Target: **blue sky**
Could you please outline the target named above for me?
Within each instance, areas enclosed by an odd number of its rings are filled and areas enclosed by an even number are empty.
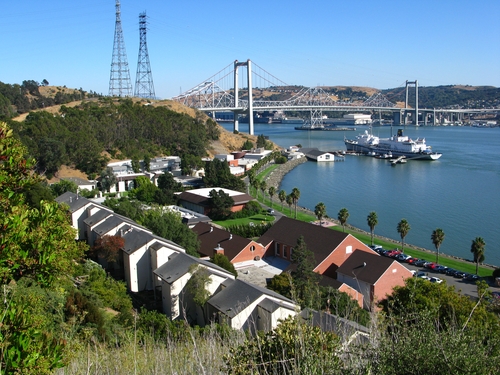
[[[367,86],[381,89],[399,87],[407,80],[418,80],[420,86],[431,86],[457,84],[500,86],[500,0],[436,0],[404,1],[378,0],[323,1],[313,0],[296,2],[276,0],[231,1],[221,0],[205,1],[121,0],[121,18],[132,83],[135,79],[139,46],[138,14],[146,10],[148,18],[147,42],[156,95],[161,98],[170,98],[199,84],[236,60],[243,61],[250,59],[261,68],[287,84],[308,86],[327,85]],[[2,52],[0,56],[0,81],[6,83],[20,83],[24,80],[48,80],[51,85],[61,85],[108,94],[115,24],[115,0],[19,0],[3,2],[0,14],[0,33],[2,37]]]

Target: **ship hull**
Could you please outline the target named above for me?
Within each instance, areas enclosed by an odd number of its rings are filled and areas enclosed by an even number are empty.
[[[382,147],[378,145],[374,146],[360,144],[355,141],[345,140],[346,148],[348,152],[353,152],[365,154],[373,153],[373,152],[377,155],[391,154],[394,156],[404,156],[408,159],[417,160],[435,160],[439,159],[442,155],[441,153],[429,152],[407,152],[395,149]]]

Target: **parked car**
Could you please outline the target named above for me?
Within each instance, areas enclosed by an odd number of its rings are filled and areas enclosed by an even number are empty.
[[[416,273],[415,277],[416,277],[426,280],[430,280],[430,279],[425,272],[421,271],[420,271]]]
[[[408,259],[407,262],[407,263],[415,265],[415,262],[419,261],[419,258],[416,258],[412,257]]]
[[[440,265],[439,265],[434,268],[435,273],[436,272],[443,273],[445,273],[448,268],[448,267]]]
[[[445,273],[447,274],[445,275],[454,276],[457,271],[455,269],[449,268],[448,269]]]
[[[402,262],[406,262],[412,257],[408,255],[403,253],[401,253],[395,256],[396,261],[397,260]]]
[[[377,252],[383,248],[381,245],[369,245],[369,246],[372,250],[377,251]]]
[[[428,280],[430,280],[430,282],[437,283],[442,283],[443,281],[443,280],[437,277],[432,277]]]
[[[267,214],[268,213],[272,215],[276,212],[274,210],[270,208],[270,209],[267,210]]]
[[[453,276],[456,278],[464,278],[466,275],[466,273],[462,271],[456,271]]]
[[[398,255],[402,253],[398,250],[391,250],[386,253],[386,256],[393,258],[394,258]]]
[[[470,281],[474,281],[474,282],[479,280],[479,276],[475,274],[466,274],[466,276],[464,278],[465,280]]]
[[[419,259],[419,260],[413,263],[413,265],[417,266],[422,267],[427,261],[423,259]]]
[[[500,292],[495,291],[491,293],[493,298],[500,299]]]
[[[424,268],[431,269],[433,270],[439,265],[433,262],[427,262],[424,264]]]

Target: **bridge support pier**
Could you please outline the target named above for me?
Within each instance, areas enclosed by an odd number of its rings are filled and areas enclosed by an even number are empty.
[[[247,74],[248,96],[248,108],[249,132],[250,135],[254,135],[254,126],[253,107],[252,78],[251,61],[249,58],[246,62],[240,63],[235,59],[234,66],[234,84],[235,110],[233,111],[234,115],[234,130],[239,132],[239,122],[238,117],[239,111],[235,108],[239,108],[239,98],[238,75],[238,68],[241,66],[247,66]]]

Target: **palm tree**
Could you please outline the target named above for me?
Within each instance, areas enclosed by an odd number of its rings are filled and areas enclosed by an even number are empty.
[[[411,228],[407,220],[406,219],[402,219],[398,224],[397,227],[397,231],[400,235],[402,242],[402,252],[404,252],[404,240],[406,236]]]
[[[439,250],[442,243],[444,241],[445,235],[444,231],[440,228],[437,228],[432,232],[431,239],[436,249],[436,263],[439,263]]]
[[[252,187],[255,188],[256,192],[256,198],[258,201],[258,193],[260,186],[260,182],[259,180],[255,178],[252,182]]]
[[[271,204],[271,208],[273,208],[273,197],[276,193],[276,188],[273,186],[271,186],[270,188],[269,186],[268,193],[270,197]]]
[[[472,241],[471,250],[471,251],[474,255],[474,260],[476,263],[476,276],[478,273],[478,267],[479,263],[482,263],[485,259],[484,253],[485,251],[485,244],[486,246],[484,239],[481,237],[477,237]]]
[[[378,218],[376,212],[373,211],[369,213],[369,214],[367,217],[367,222],[370,229],[371,235],[371,244],[373,247],[374,241],[374,230],[375,228],[378,223]]]
[[[260,183],[260,190],[262,191],[263,201],[264,203],[266,188],[267,190],[267,185],[265,181],[263,179]]]
[[[286,203],[288,204],[290,212],[290,216],[291,214],[291,207],[293,203],[293,199],[291,194],[290,194],[286,196]]]
[[[319,202],[315,207],[315,208],[314,212],[320,222],[320,226],[322,226],[322,218],[326,216],[326,207],[324,203],[323,202]]]
[[[283,189],[279,191],[278,196],[279,199],[281,203],[281,209],[283,212],[283,207],[284,203],[286,200],[287,195],[285,191]]]
[[[338,215],[338,219],[341,224],[343,227],[343,231],[345,234],[345,225],[347,222],[349,215],[349,213],[347,209],[346,208],[342,208],[339,212]]]
[[[291,194],[290,194],[292,198],[293,202],[295,206],[295,219],[297,219],[297,204],[300,197],[300,191],[298,188],[294,187],[292,190]]]

